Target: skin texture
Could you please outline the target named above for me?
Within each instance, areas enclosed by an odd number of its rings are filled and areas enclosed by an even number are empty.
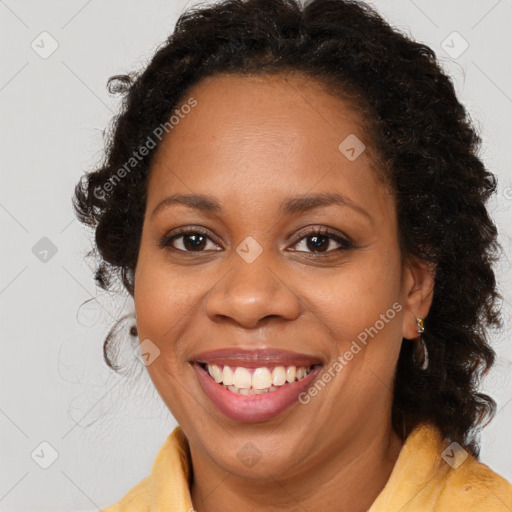
[[[195,85],[187,94],[199,102],[161,142],[148,182],[147,206],[135,276],[135,306],[140,340],[150,339],[162,353],[147,369],[155,387],[189,439],[194,475],[191,491],[195,508],[201,512],[228,510],[367,510],[386,483],[403,443],[391,428],[392,383],[402,338],[417,339],[416,316],[425,317],[432,301],[433,276],[426,266],[412,258],[405,263],[399,251],[395,200],[373,171],[369,141],[365,141],[357,113],[314,81],[299,76],[269,75],[257,77],[218,74]],[[225,417],[205,395],[189,362],[199,352],[229,347],[287,349],[321,358],[328,369],[362,332],[374,324],[397,302],[402,308],[308,405],[297,403],[278,417],[259,423],[240,423]],[[285,216],[278,209],[286,198],[324,192],[344,194],[365,213],[346,205],[332,205]],[[184,205],[171,205],[151,214],[162,200],[175,193],[209,195],[221,203],[221,212],[206,213]],[[187,225],[208,231],[200,253],[182,235],[162,248],[160,241]],[[344,248],[331,238],[317,251],[308,236],[315,227],[327,228],[352,242],[354,248]],[[369,148],[350,162],[337,147],[351,133],[359,137]],[[248,264],[235,250],[250,235],[264,250],[254,262]],[[262,452],[258,463],[248,468],[236,455],[250,441]]]

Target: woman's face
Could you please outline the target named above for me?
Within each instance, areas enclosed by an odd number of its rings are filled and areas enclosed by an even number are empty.
[[[159,147],[148,183],[147,206],[135,279],[135,303],[139,335],[150,355],[147,368],[157,390],[188,437],[194,458],[213,461],[228,472],[255,477],[270,474],[284,478],[340,454],[369,448],[382,432],[389,432],[394,372],[403,337],[416,338],[415,317],[427,315],[431,282],[423,265],[403,265],[399,250],[395,201],[371,168],[370,149],[358,122],[358,114],[310,79],[288,76],[249,77],[218,75],[197,84],[183,102],[196,105],[185,109]],[[303,380],[294,375],[294,366],[312,370]],[[198,363],[210,363],[214,379]],[[227,384],[244,390],[241,395]]]

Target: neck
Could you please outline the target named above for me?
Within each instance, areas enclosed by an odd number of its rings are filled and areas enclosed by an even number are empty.
[[[403,443],[389,426],[372,437],[370,442],[358,443],[357,449],[341,449],[337,452],[331,453],[315,466],[311,466],[291,477],[282,479],[277,475],[268,474],[268,478],[257,480],[236,476],[209,462],[191,451],[194,477],[191,487],[191,495],[195,510],[199,512],[218,512],[228,510],[275,510],[299,512],[306,510],[332,510],[356,512],[368,510],[386,484],[391,473]]]

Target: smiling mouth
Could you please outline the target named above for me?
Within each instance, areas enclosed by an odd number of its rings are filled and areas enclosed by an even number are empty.
[[[284,366],[280,365],[249,368],[242,366],[233,366],[221,364],[216,364],[198,363],[209,376],[218,384],[232,393],[239,395],[259,395],[273,392],[303,379],[309,375],[315,368],[323,366],[321,364],[317,364],[306,366],[300,366],[290,365]]]

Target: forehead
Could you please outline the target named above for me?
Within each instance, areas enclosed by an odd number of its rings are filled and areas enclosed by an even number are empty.
[[[362,138],[364,119],[359,115],[355,106],[337,96],[324,84],[296,72],[291,74],[257,75],[221,74],[208,77],[192,87],[177,105],[177,110],[192,97],[198,102],[191,112],[180,118],[181,131],[176,125],[166,137],[193,147],[206,139],[229,141],[230,136],[236,138],[237,143],[242,144],[247,140],[253,143],[259,140],[267,144],[278,143],[286,140],[299,143],[303,146],[312,145],[320,139],[326,140],[319,149],[324,150],[332,137],[335,141],[351,133],[356,133]],[[196,129],[198,138],[190,138],[188,133],[184,133],[183,125],[187,125],[191,129]]]
[[[196,105],[184,114],[163,139],[154,161],[149,182],[148,196],[151,200],[176,191],[223,194],[226,198],[243,197],[247,201],[257,197],[259,201],[281,191],[301,193],[314,188],[317,193],[341,188],[356,195],[365,195],[378,193],[370,146],[365,138],[363,126],[364,120],[354,106],[330,93],[322,83],[296,74],[251,76],[224,74],[206,78],[194,86],[185,94],[175,110],[193,99]]]

